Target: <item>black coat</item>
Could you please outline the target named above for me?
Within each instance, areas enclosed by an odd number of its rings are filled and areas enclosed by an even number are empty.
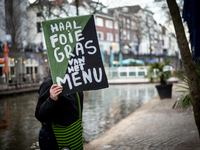
[[[40,85],[38,102],[36,107],[35,116],[42,124],[43,128],[44,128],[49,131],[52,131],[51,124],[51,122],[58,124],[67,126],[79,119],[79,112],[78,101],[76,93],[71,94],[69,95],[59,96],[57,101],[54,101],[54,100],[50,98],[50,89],[53,83],[52,80],[51,74],[48,75],[48,76],[42,84]],[[81,105],[81,113],[82,115],[83,103],[83,92],[79,92],[79,94]]]

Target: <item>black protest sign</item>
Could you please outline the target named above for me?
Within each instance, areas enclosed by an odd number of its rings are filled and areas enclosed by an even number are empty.
[[[54,84],[63,85],[63,94],[68,94],[80,91],[91,90],[95,90],[109,87],[108,86],[108,83],[101,57],[100,50],[98,42],[97,37],[93,15],[88,15],[84,16],[72,17],[67,18],[51,20],[46,21],[42,22],[45,39],[50,65],[53,82]]]

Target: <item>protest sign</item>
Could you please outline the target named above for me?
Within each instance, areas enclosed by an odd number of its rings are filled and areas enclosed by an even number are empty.
[[[51,20],[42,22],[46,46],[52,75],[53,83],[63,86],[63,93],[68,94],[73,93],[79,91],[91,90],[95,90],[104,88],[108,87],[107,79],[101,57],[100,49],[99,47],[93,15],[86,15],[84,16],[73,17]]]

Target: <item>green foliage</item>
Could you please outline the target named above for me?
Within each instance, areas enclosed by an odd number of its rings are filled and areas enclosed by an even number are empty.
[[[180,69],[178,70],[176,70],[173,74],[174,77],[182,79],[183,77],[184,75],[185,77],[185,73],[184,70]]]
[[[144,64],[138,64],[135,62],[129,62],[131,63],[127,66],[144,66]]]
[[[177,90],[178,88],[177,92],[179,92],[183,93],[180,97],[179,96],[173,105],[172,108],[178,110],[184,109],[182,110],[184,110],[191,107],[192,105],[191,101],[191,97],[189,89],[188,81],[186,77],[183,77],[183,82],[182,84],[177,86]]]
[[[170,70],[169,71],[165,71],[164,68],[165,66],[169,66],[171,61],[169,60],[167,61],[166,61],[163,63],[154,63],[149,65],[149,68],[148,73],[146,77],[150,79],[151,82],[155,82],[153,81],[158,80],[160,81],[160,84],[166,84],[168,79],[172,76],[172,74]]]
[[[172,108],[178,110],[182,109],[183,110],[187,109],[188,108],[192,107],[192,103],[191,96],[189,88],[188,80],[184,75],[182,78],[183,82],[182,84],[177,86],[179,90],[177,90],[177,92],[181,92],[182,94],[175,102]],[[198,79],[200,82],[200,63],[198,60],[196,64],[195,62],[196,73],[197,72]]]
[[[136,66],[137,65],[136,62],[130,62],[129,66]]]

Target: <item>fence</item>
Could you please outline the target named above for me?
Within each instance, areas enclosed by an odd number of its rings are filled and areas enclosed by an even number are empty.
[[[128,77],[126,78],[130,77],[141,78],[139,77],[143,78],[147,75],[148,67],[146,66],[140,66],[136,67],[105,67],[105,71],[108,78],[123,78]]]
[[[105,71],[108,78],[126,78],[130,77],[139,78],[143,78],[147,75],[148,69],[150,67],[146,66],[140,66],[136,67],[105,67]],[[174,69],[170,66],[165,66],[163,69],[163,71],[171,71]],[[154,69],[154,77],[156,77],[156,69]]]

